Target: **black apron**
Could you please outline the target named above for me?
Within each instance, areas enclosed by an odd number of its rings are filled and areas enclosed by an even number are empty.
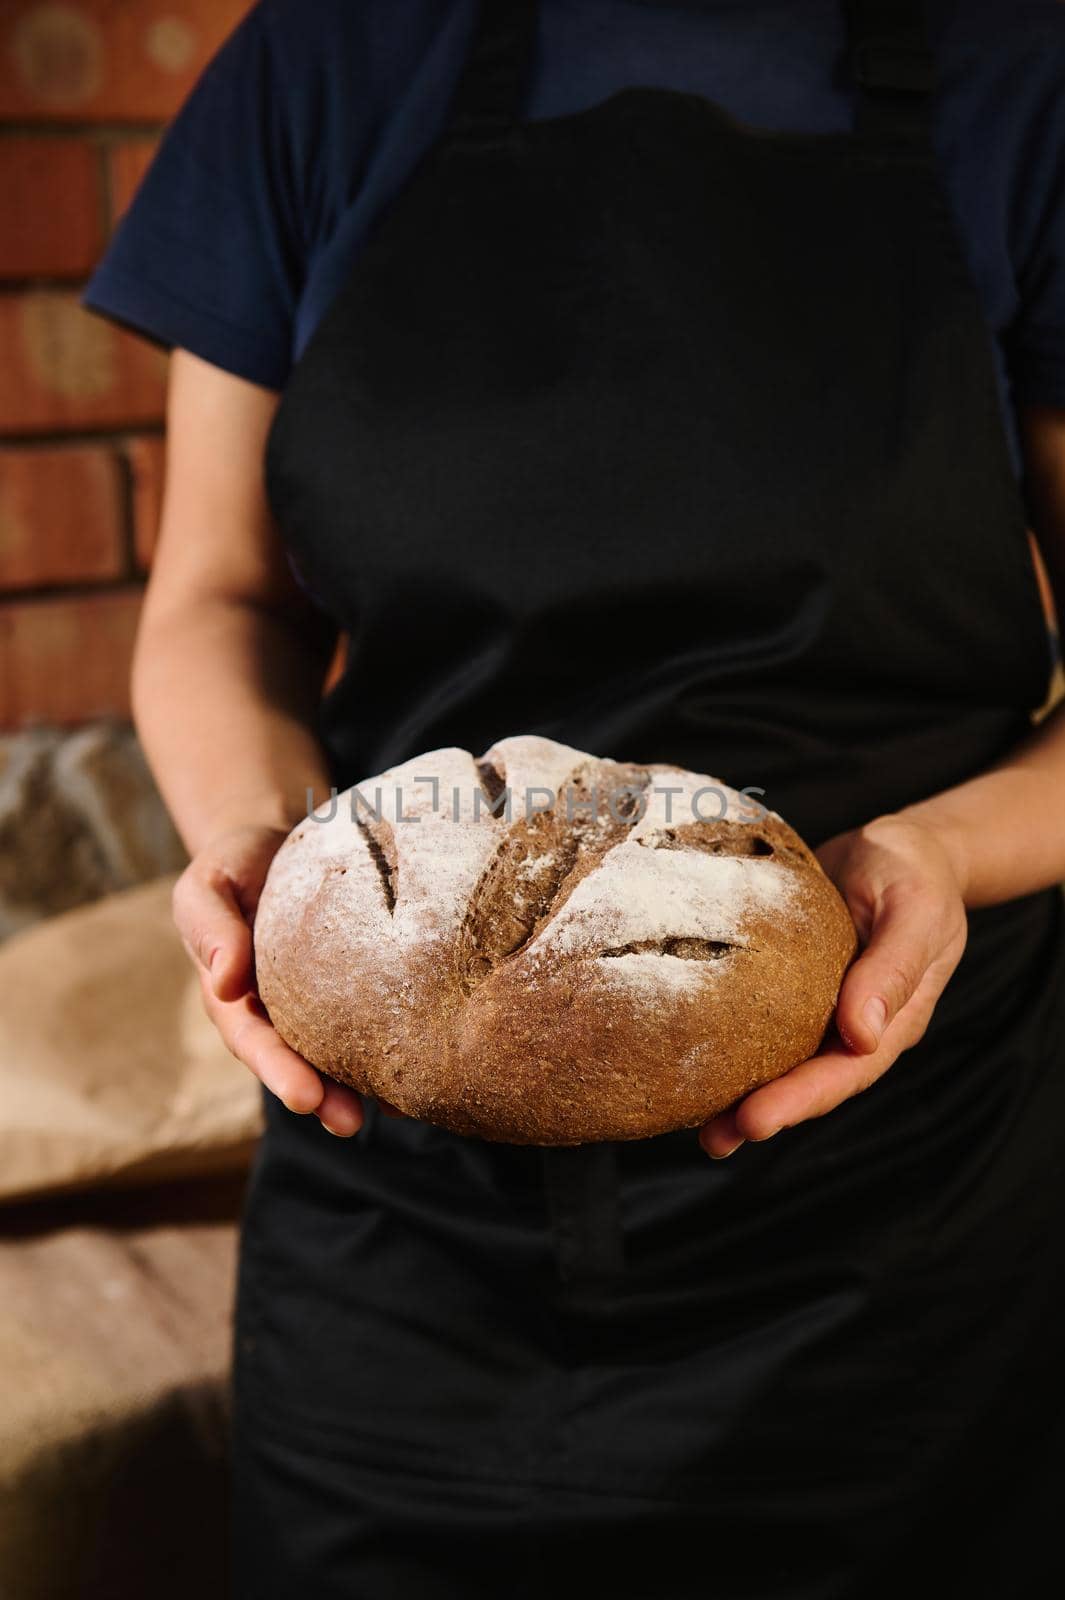
[[[694,93],[633,86],[584,111],[524,123],[519,116],[536,36],[536,0],[484,4],[445,129],[386,212],[294,369],[269,435],[265,466],[270,502],[299,580],[352,635],[347,668],[322,709],[322,735],[340,788],[428,750],[532,731],[626,761],[679,763],[763,794],[812,844],[979,773],[1024,735],[1049,686],[1050,647],[995,384],[990,336],[956,236],[929,143],[930,63],[916,5],[857,4],[850,12],[855,131],[807,135],[752,129]],[[267,1126],[246,1197],[234,1348],[235,1568],[238,1600],[313,1594],[317,1600],[521,1600],[579,1570],[613,1596],[868,1600],[934,1584],[997,1600],[1036,1592],[1034,1573],[1057,1572],[1064,1415],[1058,1353],[1064,1320],[1065,928],[1056,888],[971,913],[968,947],[925,1036],[877,1085],[825,1117],[712,1163],[690,1133],[556,1151],[491,1144],[369,1111],[360,1135],[341,1141],[263,1092]]]

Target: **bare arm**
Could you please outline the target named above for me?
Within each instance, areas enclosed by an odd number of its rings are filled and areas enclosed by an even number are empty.
[[[262,452],[278,394],[231,375],[179,348],[171,359],[168,404],[167,472],[158,543],[135,648],[132,682],[134,720],[161,792],[191,855],[226,825],[257,822],[288,828],[304,813],[306,785],[328,795],[327,761],[309,727],[337,635],[332,625],[310,606],[289,572],[262,490]]]
[[[177,349],[172,356],[169,379],[167,472],[157,548],[136,641],[132,679],[133,717],[151,768],[192,859],[174,888],[174,919],[198,974],[206,1008],[230,1050],[294,1112],[314,1113],[331,1132],[350,1135],[362,1124],[362,1105],[354,1091],[320,1075],[276,1035],[255,992],[250,924],[270,860],[292,825],[305,813],[308,785],[319,800],[329,793],[329,768],[312,723],[337,631],[305,598],[289,570],[266,503],[262,477],[263,447],[279,396]]]
[[[967,911],[1065,883],[1065,701],[1061,701],[994,767],[962,783],[826,841],[816,853],[845,897],[864,947],[843,978],[832,1030],[817,1054],[707,1123],[699,1134],[704,1150],[715,1158],[729,1155],[747,1140],[758,1141],[831,1110],[878,1079],[900,1055],[923,1037],[939,999],[963,953],[967,937]],[[1021,415],[1031,516],[1059,618],[1065,618],[1065,408],[1032,407]]]
[[[1065,881],[1065,702],[1060,700],[1040,724],[993,769],[901,813],[936,829],[953,860],[968,908],[994,903]],[[1059,621],[1065,618],[1065,408],[1027,407],[1021,413],[1023,447],[1034,530],[1047,571]]]

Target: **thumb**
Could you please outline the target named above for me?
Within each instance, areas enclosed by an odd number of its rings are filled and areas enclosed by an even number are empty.
[[[242,911],[235,886],[227,874],[216,868],[201,869],[194,861],[175,883],[172,900],[174,922],[191,957],[205,969],[215,995],[222,1001],[237,1000],[251,988],[252,942],[251,931]]]
[[[931,928],[926,906],[912,894],[897,893],[885,899],[875,917],[864,953],[847,970],[838,998],[835,1019],[836,1029],[850,1048],[864,1054],[875,1052],[888,1025],[916,992],[931,960]]]

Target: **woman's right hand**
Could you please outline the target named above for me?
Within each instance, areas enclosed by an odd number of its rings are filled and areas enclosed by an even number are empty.
[[[287,835],[285,830],[265,825],[240,825],[222,832],[195,855],[175,884],[172,901],[174,921],[198,973],[205,1007],[230,1052],[294,1113],[316,1115],[328,1131],[348,1138],[363,1125],[363,1101],[355,1090],[321,1074],[283,1041],[271,1024],[255,986],[251,924],[270,862]],[[398,1116],[396,1109],[380,1101],[381,1109]]]

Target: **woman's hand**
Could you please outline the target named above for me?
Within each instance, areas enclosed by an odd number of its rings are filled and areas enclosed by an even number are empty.
[[[936,828],[900,814],[885,814],[864,827],[834,836],[814,852],[849,906],[862,949],[844,976],[833,1021],[818,1053],[776,1080],[753,1091],[698,1130],[705,1153],[718,1158],[729,1155],[746,1140],[761,1141],[786,1128],[824,1114],[873,1083],[924,1034],[936,1004],[963,953],[968,935],[963,885],[957,863]]]
[[[173,887],[173,918],[199,976],[206,1011],[230,1052],[294,1113],[315,1114],[327,1130],[341,1136],[352,1136],[363,1124],[362,1099],[353,1089],[321,1075],[283,1041],[272,1026],[254,986],[251,923],[270,862],[286,836],[286,830],[262,825],[246,825],[229,828],[196,854]],[[401,1114],[381,1100],[381,1108],[393,1116]]]

